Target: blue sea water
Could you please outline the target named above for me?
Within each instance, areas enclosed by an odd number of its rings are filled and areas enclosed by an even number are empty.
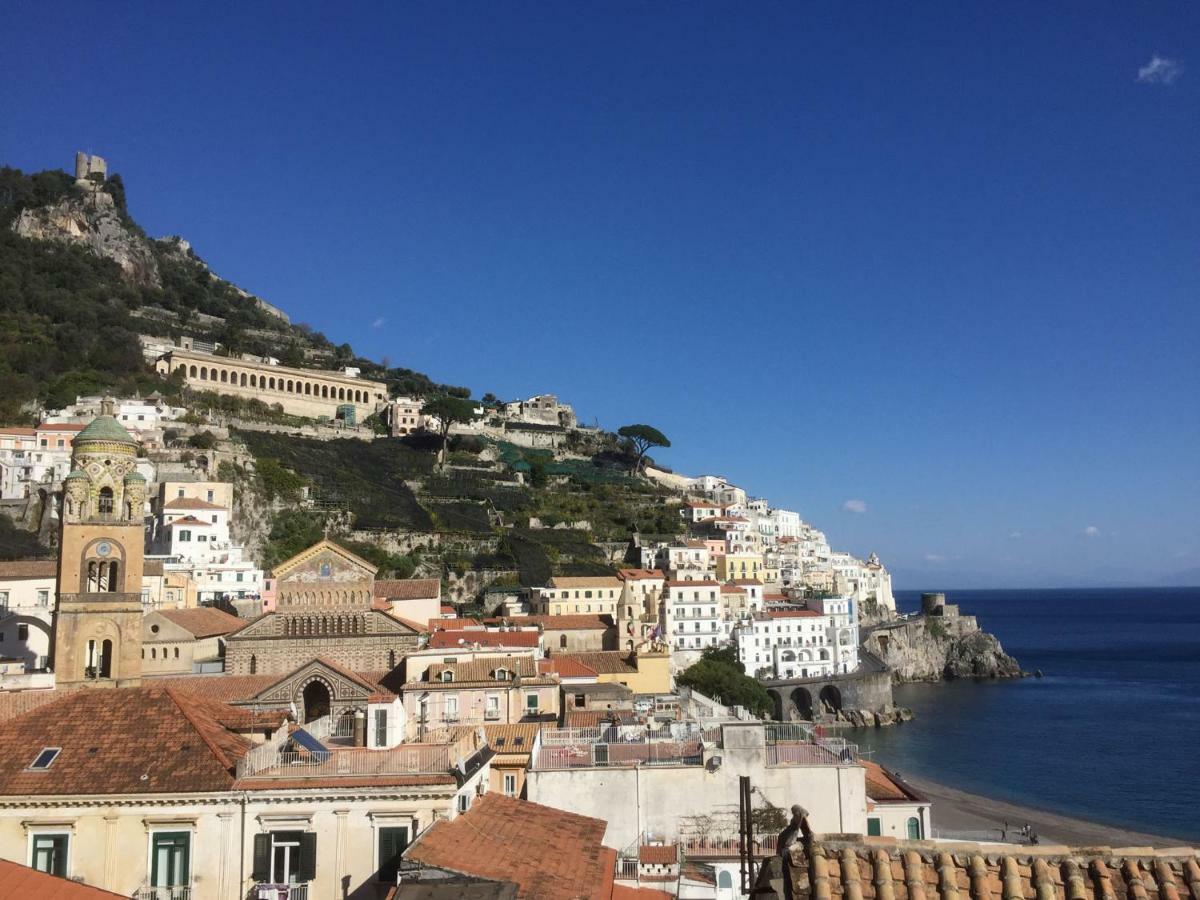
[[[1200,842],[1200,588],[947,591],[947,601],[978,617],[981,627],[993,633],[1026,670],[1042,669],[1044,678],[898,686],[895,701],[914,710],[915,721],[893,728],[854,731],[852,736],[882,764],[958,788],[1040,809]],[[896,592],[901,612],[919,609],[919,592]]]

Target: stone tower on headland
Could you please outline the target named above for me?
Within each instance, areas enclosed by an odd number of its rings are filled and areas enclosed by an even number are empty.
[[[96,190],[107,180],[107,163],[102,157],[91,155],[77,150],[75,158],[75,182],[77,186]]]

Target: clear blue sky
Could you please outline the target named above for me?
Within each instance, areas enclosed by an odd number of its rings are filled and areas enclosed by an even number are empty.
[[[638,420],[659,425],[675,443],[659,459],[685,473],[718,472],[823,526],[837,547],[883,555],[904,587],[1149,581],[1200,566],[1200,4],[1167,2],[1040,4],[346,4],[165,5],[126,17],[118,5],[9,4],[0,73],[0,160],[28,170],[70,166],[76,148],[102,154],[125,177],[132,213],[153,234],[182,233],[217,271],[361,352],[506,398],[552,390],[607,428]]]

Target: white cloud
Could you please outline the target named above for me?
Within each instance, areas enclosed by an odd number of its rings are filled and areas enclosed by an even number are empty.
[[[934,563],[940,563],[945,561],[945,557],[939,554],[928,553],[923,557],[926,561]]]
[[[383,326],[386,321],[384,317],[379,317],[372,321],[370,327],[373,329],[377,329]]]
[[[1019,540],[1023,538],[1023,533],[1018,530],[1014,530],[1008,536],[1010,540]]]
[[[842,504],[842,510],[848,512],[856,514],[864,514],[867,510],[867,505],[865,501],[860,499],[849,499]]]
[[[1101,532],[1099,528],[1093,525],[1089,525],[1083,529],[1083,536],[1090,538],[1095,538],[1100,536]]]
[[[1184,67],[1181,61],[1154,55],[1150,61],[1138,70],[1136,81],[1139,83],[1171,85],[1184,73]]]

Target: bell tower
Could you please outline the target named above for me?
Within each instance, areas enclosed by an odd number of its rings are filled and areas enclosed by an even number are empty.
[[[129,686],[138,684],[141,676],[142,582],[143,571],[145,478],[136,471],[137,443],[113,415],[113,402],[105,399],[101,413],[73,441],[72,470],[65,480],[58,578],[58,598],[54,621],[53,664],[57,686]]]

